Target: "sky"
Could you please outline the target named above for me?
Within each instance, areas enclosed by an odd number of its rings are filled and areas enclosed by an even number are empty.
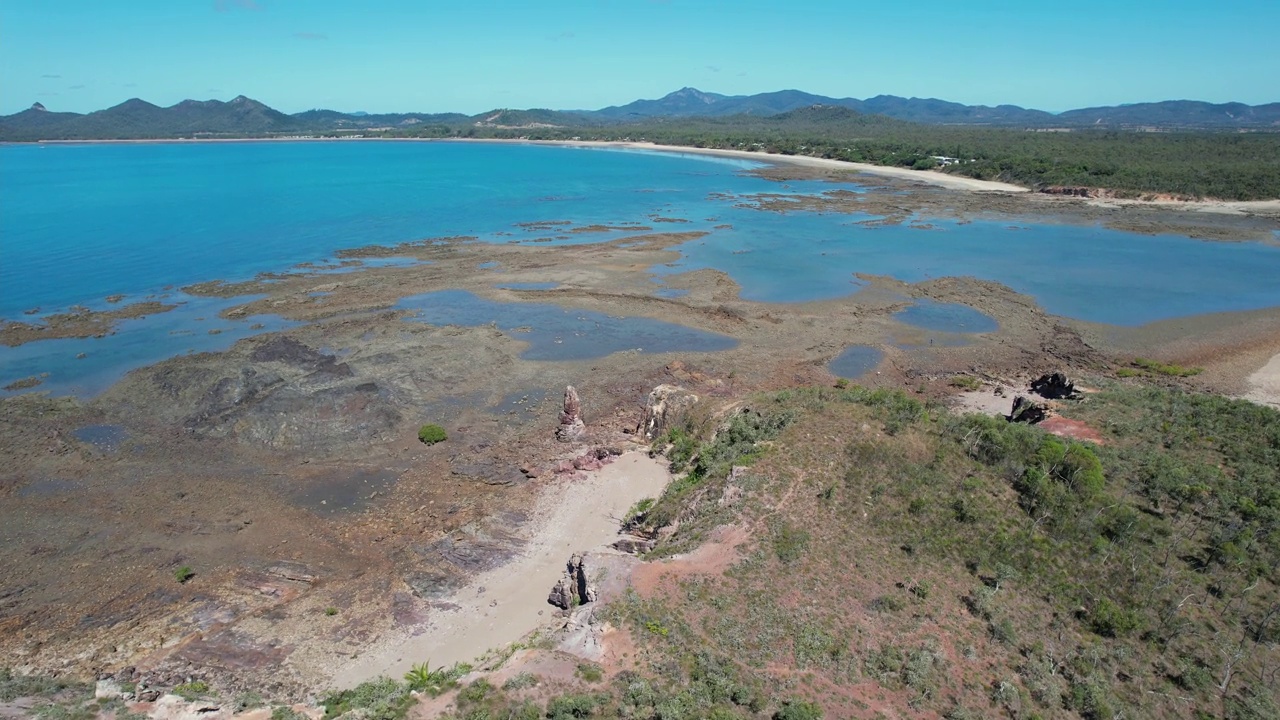
[[[593,109],[662,95],[685,86],[732,95],[794,88],[827,96],[864,98],[880,94],[937,98],[970,104],[1014,104],[1052,111],[1090,106],[1177,99],[1258,104],[1280,101],[1280,0],[1113,0],[1093,3],[986,0],[324,0],[0,0],[0,114],[14,113],[40,101],[50,110],[88,112],[138,97],[166,107],[186,98],[227,100],[242,94],[289,113],[320,107],[349,112],[481,112],[495,108]]]

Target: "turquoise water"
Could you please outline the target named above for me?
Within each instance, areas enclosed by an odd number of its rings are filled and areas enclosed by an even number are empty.
[[[553,239],[555,244],[601,242],[630,232],[562,234],[562,230],[521,227],[520,223],[567,220],[579,225],[647,224],[661,231],[706,230],[711,235],[682,245],[680,262],[652,269],[660,276],[701,268],[719,268],[735,278],[748,300],[791,302],[844,296],[859,288],[854,273],[884,274],[908,281],[963,274],[996,281],[1033,296],[1051,313],[1106,323],[1133,325],[1179,316],[1280,305],[1280,248],[1260,243],[1212,243],[1171,236],[1148,237],[1095,227],[1046,224],[932,221],[935,230],[857,225],[853,216],[804,212],[780,214],[736,206],[742,196],[763,192],[816,193],[834,187],[824,183],[773,183],[741,173],[753,163],[686,155],[496,144],[372,142],[280,143],[0,146],[0,319],[30,319],[75,305],[104,308],[107,295],[122,294],[130,301],[165,292],[184,309],[123,324],[116,335],[101,339],[41,342],[0,350],[0,384],[48,372],[44,388],[91,394],[133,367],[183,352],[220,349],[247,335],[285,325],[271,317],[224,322],[214,336],[194,318],[209,316],[210,301],[187,297],[174,288],[211,279],[238,280],[307,263],[329,263],[338,249],[468,234],[496,243]],[[653,223],[662,217],[687,219],[689,223]],[[655,293],[678,294],[655,284]]]

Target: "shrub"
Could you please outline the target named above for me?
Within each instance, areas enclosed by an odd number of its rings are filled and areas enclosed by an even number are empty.
[[[538,683],[538,679],[536,675],[528,672],[522,672],[509,679],[503,684],[502,689],[508,691],[518,690],[534,686]]]
[[[437,424],[424,424],[420,429],[418,433],[418,437],[421,442],[427,445],[433,445],[448,439],[444,428]]]
[[[477,704],[483,702],[492,694],[495,689],[486,679],[480,678],[469,684],[459,692],[457,697],[459,705]]]
[[[790,563],[799,559],[804,553],[810,541],[810,536],[807,531],[784,524],[776,528],[773,537],[773,544],[775,552],[779,560],[785,563]]]
[[[603,678],[603,673],[600,667],[596,665],[588,663],[579,663],[576,669],[576,674],[585,681],[592,683],[600,682]]]
[[[562,695],[551,700],[547,707],[546,715],[549,720],[568,720],[591,717],[598,703],[597,699],[591,695],[581,694]]]
[[[773,716],[773,720],[821,720],[823,714],[819,706],[815,704],[798,700],[787,700],[783,705]]]
[[[185,565],[178,568],[174,571],[174,577],[180,584],[184,584],[192,578],[196,574],[191,567]]]
[[[192,701],[208,694],[210,690],[209,686],[203,681],[196,680],[191,682],[181,684],[173,688],[173,693],[180,696],[189,701]]]
[[[457,686],[457,680],[470,671],[471,667],[465,664],[456,664],[449,668],[440,667],[432,670],[428,662],[414,665],[410,671],[405,674],[404,679],[410,689],[426,693],[434,697]]]
[[[1129,634],[1136,630],[1141,624],[1139,616],[1136,612],[1121,607],[1104,598],[1098,602],[1090,616],[1089,623],[1094,632],[1107,637],[1117,637]]]
[[[366,720],[402,720],[415,701],[410,693],[410,688],[389,678],[382,677],[361,684],[354,688],[331,695],[322,701],[326,720],[330,720],[355,710]]]
[[[69,688],[82,689],[81,686],[66,680],[42,676],[18,675],[6,668],[0,668],[0,702],[10,702],[19,697],[49,697]]]

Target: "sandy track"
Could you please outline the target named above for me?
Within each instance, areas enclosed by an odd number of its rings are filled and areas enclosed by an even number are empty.
[[[1280,409],[1280,353],[1271,358],[1268,363],[1249,376],[1247,380],[1249,388],[1244,397],[1250,401]]]
[[[553,612],[546,598],[572,552],[603,550],[616,538],[621,518],[634,503],[646,497],[658,497],[671,479],[666,463],[641,452],[630,452],[581,481],[563,481],[545,488],[533,516],[541,519],[523,553],[509,564],[480,575],[445,601],[457,607],[435,611],[430,625],[420,634],[394,637],[375,645],[345,667],[337,668],[328,685],[344,689],[384,674],[398,679],[416,663],[429,662],[432,668],[470,661],[490,649],[513,643],[539,627]]]

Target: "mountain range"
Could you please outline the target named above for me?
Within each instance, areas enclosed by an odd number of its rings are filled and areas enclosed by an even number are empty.
[[[1251,106],[1240,103],[1215,104],[1185,100],[1078,109],[1056,114],[1012,105],[968,105],[929,98],[905,98],[886,94],[866,99],[826,97],[792,89],[744,96],[726,96],[686,87],[655,100],[641,100],[597,110],[556,111],[543,109],[521,110],[498,109],[472,116],[456,113],[407,113],[377,114],[314,110],[288,115],[242,95],[228,102],[185,100],[167,108],[133,98],[110,108],[85,114],[50,111],[38,102],[27,110],[0,118],[0,141],[31,141],[47,139],[117,139],[207,136],[267,136],[298,133],[411,131],[424,125],[501,127],[590,126],[644,123],[679,118],[769,117],[812,106],[844,108],[862,114],[926,124],[1039,128],[1134,128],[1238,130],[1280,130],[1280,103]]]

